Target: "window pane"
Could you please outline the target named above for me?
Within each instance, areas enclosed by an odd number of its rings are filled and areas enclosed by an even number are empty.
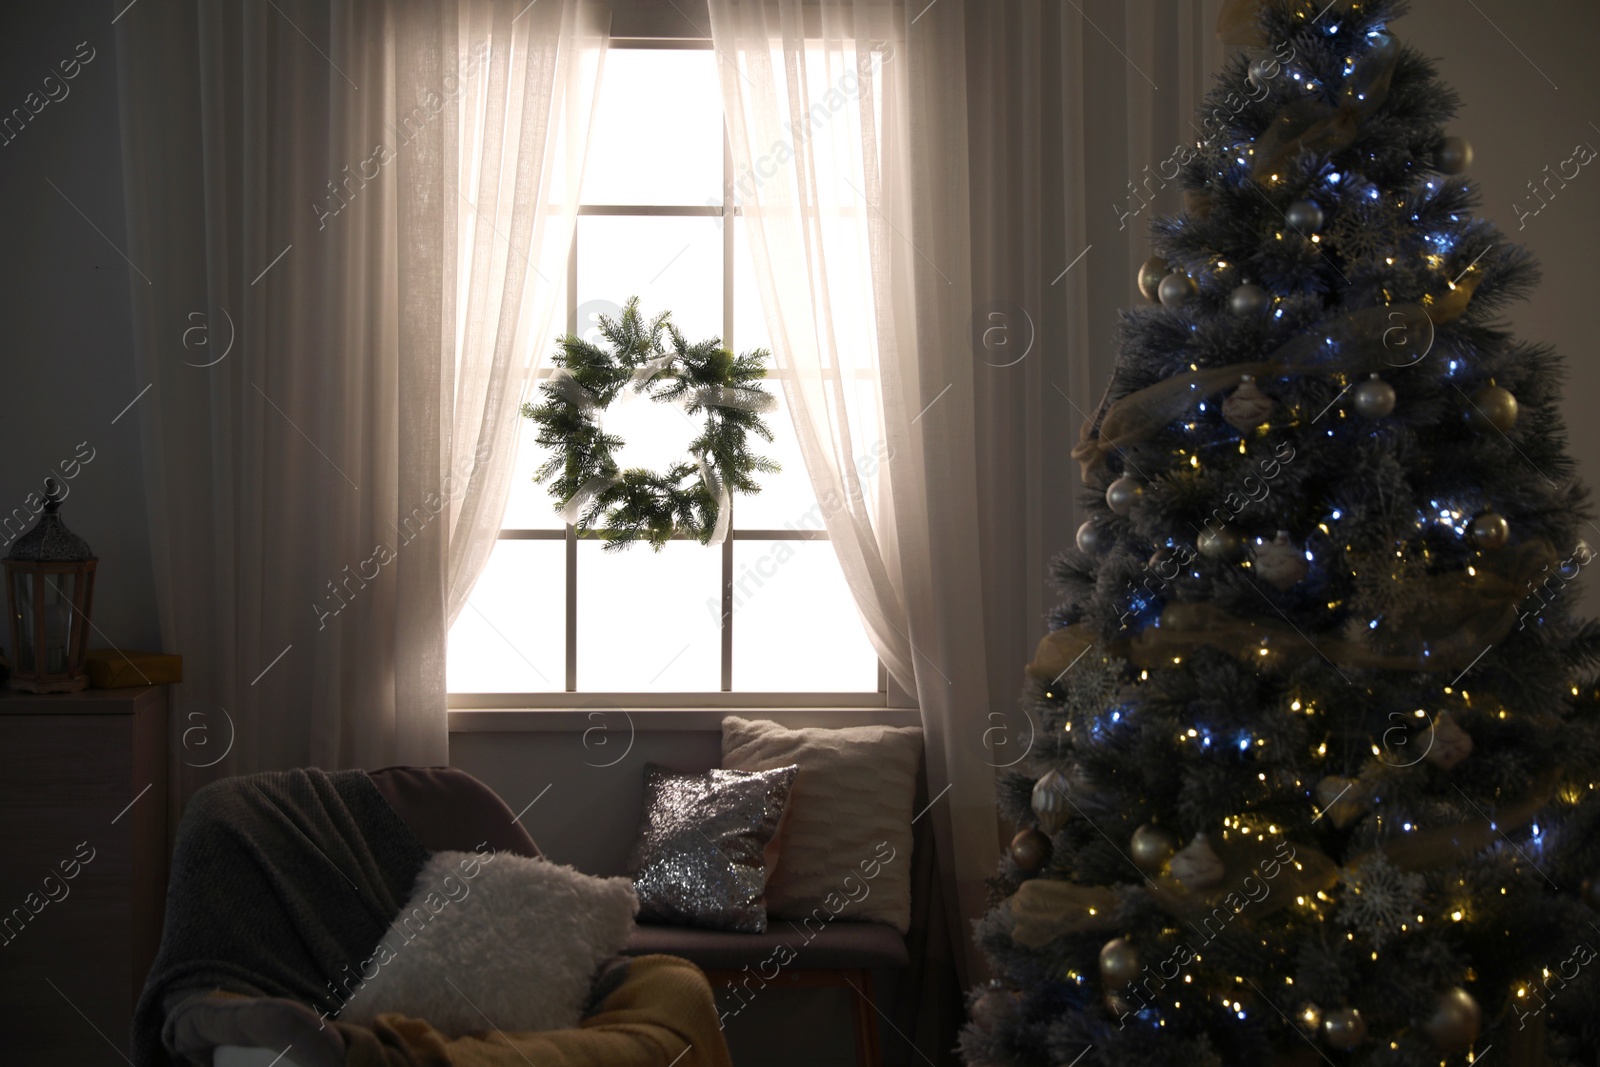
[[[589,216],[578,219],[578,303],[598,308],[619,307],[631,296],[639,296],[641,312],[648,317],[670,310],[677,325],[690,343],[722,335],[722,242],[719,218]]]
[[[548,485],[534,481],[534,472],[552,454],[550,449],[537,444],[538,426],[529,420],[522,420],[519,434],[517,459],[512,474],[506,510],[501,523],[501,529],[534,529],[547,530],[564,528],[557,514],[554,499],[548,494]]]
[[[720,550],[689,541],[668,543],[659,553],[640,543],[619,551],[606,552],[598,541],[581,541],[578,546],[578,646],[577,679],[579,691],[676,692],[706,692],[720,689]]]
[[[560,691],[564,688],[565,656],[565,583],[563,542],[498,540],[489,561],[449,634],[446,687],[451,693]]]
[[[722,205],[723,141],[722,107],[714,54],[711,50],[612,48],[605,58],[592,138],[585,165],[581,204]]]
[[[734,614],[733,689],[744,691],[876,692],[877,662],[829,542],[794,542],[736,541],[734,548]]]
[[[737,529],[823,529],[821,514],[815,507],[817,501],[802,459],[792,420],[783,398],[783,383],[769,380],[765,386],[778,402],[776,408],[764,416],[776,439],[770,444],[753,435],[748,439],[752,450],[779,463],[782,469],[778,474],[757,474],[762,491],[753,495],[737,495],[734,499],[734,524]]]

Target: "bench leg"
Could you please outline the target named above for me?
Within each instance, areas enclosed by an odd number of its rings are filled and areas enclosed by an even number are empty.
[[[851,973],[851,981],[857,995],[853,998],[855,1013],[855,1027],[858,1067],[880,1067],[880,1049],[877,1011],[872,1002],[872,982],[870,970],[860,969]]]

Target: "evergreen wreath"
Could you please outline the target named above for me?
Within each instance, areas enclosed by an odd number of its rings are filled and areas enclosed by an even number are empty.
[[[778,463],[749,451],[746,436],[752,432],[770,443],[774,437],[760,415],[776,405],[761,385],[770,353],[758,349],[736,356],[715,338],[689,345],[664,311],[646,322],[634,297],[628,300],[619,318],[598,317],[605,348],[572,334],[559,339],[554,359],[558,369],[540,388],[544,400],[522,404],[521,413],[539,425],[537,441],[555,452],[535,473],[535,481],[546,483],[563,518],[580,530],[597,529],[610,551],[642,539],[658,550],[678,532],[707,545],[725,540],[732,492],[751,494],[761,491],[754,474],[778,472]],[[604,430],[602,415],[626,388],[648,394],[652,400],[680,404],[689,416],[705,415],[704,430],[689,445],[690,458],[676,461],[664,474],[641,468],[621,470],[613,457],[625,440]]]

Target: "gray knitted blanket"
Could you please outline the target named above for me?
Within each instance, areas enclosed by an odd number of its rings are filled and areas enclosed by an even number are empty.
[[[137,1067],[164,1067],[187,1063],[176,1055],[167,1022],[174,1009],[188,999],[219,990],[247,995],[292,998],[332,1017],[349,997],[346,989],[407,898],[428,853],[363,772],[308,769],[229,778],[204,787],[189,802],[179,827],[167,898],[162,943],[135,1011],[133,1045]]]

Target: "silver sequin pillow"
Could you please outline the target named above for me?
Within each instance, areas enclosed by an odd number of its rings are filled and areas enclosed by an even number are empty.
[[[747,933],[764,933],[766,925],[764,850],[776,832],[796,771],[794,765],[755,772],[716,769],[686,774],[648,763],[645,769],[645,804],[639,834],[628,866],[640,904],[639,920]]]

